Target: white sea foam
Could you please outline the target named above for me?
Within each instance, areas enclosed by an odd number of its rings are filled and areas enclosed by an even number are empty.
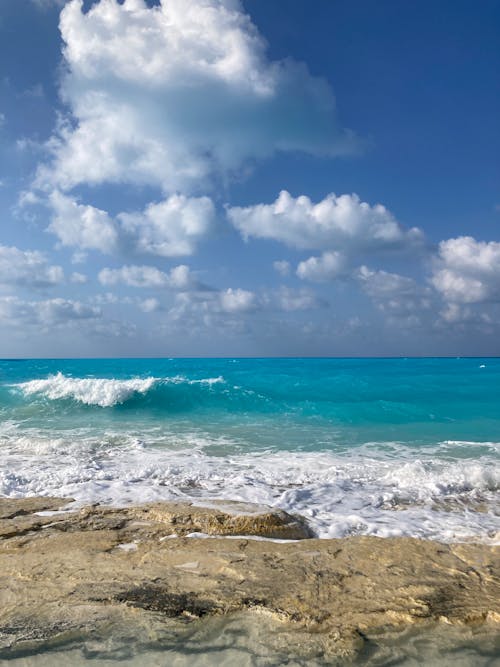
[[[499,541],[498,528],[500,469],[493,451],[476,459],[439,459],[439,445],[417,460],[409,448],[392,443],[392,447],[378,450],[373,443],[344,454],[277,451],[232,454],[229,439],[198,432],[144,433],[140,440],[135,434],[108,433],[96,435],[82,430],[43,436],[39,432],[9,427],[0,431],[0,494],[15,497],[30,495],[62,495],[76,498],[80,503],[97,502],[115,505],[160,500],[192,500],[201,504],[217,499],[230,499],[270,505],[303,515],[320,537],[339,537],[356,534],[386,536],[411,536],[449,541],[473,539],[491,543]]]
[[[221,376],[211,378],[193,379],[189,379],[184,376],[176,376],[172,377],[163,379],[163,383],[168,384],[185,384],[194,385],[198,384],[211,386],[217,384],[225,383],[225,379]]]
[[[475,441],[455,440],[447,440],[440,443],[441,446],[454,448],[455,447],[463,447],[482,448],[489,449],[492,451],[500,452],[500,442],[492,442],[488,441],[480,442]]]

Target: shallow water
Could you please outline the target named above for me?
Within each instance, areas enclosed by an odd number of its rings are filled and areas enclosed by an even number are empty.
[[[73,497],[80,502],[124,503],[174,499],[202,501],[222,498],[264,503],[302,514],[321,538],[351,535],[412,536],[449,541],[474,539],[490,543],[498,541],[500,464],[500,359],[168,359],[150,360],[34,360],[0,362],[0,495],[13,496],[58,494]]]
[[[347,665],[373,667],[417,667],[423,665],[431,667],[497,667],[500,663],[500,641],[478,629],[458,628],[442,625],[425,628],[413,628],[400,633],[379,633],[368,638],[356,657],[341,656],[336,658],[330,653],[325,657],[324,648],[314,635],[308,639],[300,632],[266,617],[246,614],[189,623],[184,628],[156,629],[139,628],[134,636],[115,629],[106,636],[68,641],[64,645],[28,650],[8,655],[0,653],[0,663],[13,667],[54,667],[92,665],[111,667],[117,663],[134,667],[276,667],[282,665],[308,667],[323,667],[327,665]]]

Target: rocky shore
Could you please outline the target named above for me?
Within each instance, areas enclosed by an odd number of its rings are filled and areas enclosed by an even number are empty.
[[[95,506],[69,511],[59,511],[71,501],[57,498],[4,499],[0,499],[0,658],[8,658],[21,650],[34,651],[41,647],[96,632],[113,622],[123,627],[145,625],[158,631],[162,627],[178,627],[204,619],[235,615],[261,615],[278,624],[303,654],[348,660],[363,652],[381,632],[436,625],[460,627],[464,632],[478,628],[494,641],[500,628],[500,550],[496,547],[469,543],[449,544],[406,538],[384,539],[362,536],[335,540],[313,539],[304,521],[279,510],[236,503],[213,503],[207,508],[184,503],[164,503],[120,508]]]

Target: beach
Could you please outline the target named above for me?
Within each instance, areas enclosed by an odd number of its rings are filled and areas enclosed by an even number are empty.
[[[345,667],[500,667],[500,283],[498,94],[500,2],[319,0],[0,0],[0,667]]]
[[[350,664],[417,664],[423,654],[427,664],[491,665],[499,657],[498,484],[500,360],[499,359],[291,359],[35,360],[1,362],[0,569],[3,573],[0,658],[15,665],[78,664],[91,659],[102,665],[118,656],[132,664],[210,664]]]
[[[204,509],[187,503],[153,504],[119,509],[92,507],[72,512],[68,499],[32,498],[0,502],[0,572],[0,655],[14,664],[38,665],[66,659],[73,664],[118,659],[134,664],[219,664],[220,660],[257,665],[302,664],[389,664],[398,657],[406,666],[428,655],[429,663],[490,665],[497,655],[500,614],[499,548],[475,544],[445,544],[409,538],[356,537],[331,540],[312,539],[304,523],[284,512],[236,503]]]

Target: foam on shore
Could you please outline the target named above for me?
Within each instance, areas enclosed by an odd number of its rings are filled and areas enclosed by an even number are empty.
[[[231,453],[230,443],[196,433],[172,434],[172,446],[164,439],[160,448],[157,440],[109,432],[103,437],[92,436],[80,430],[50,438],[25,429],[21,431],[13,427],[0,432],[0,443],[3,459],[0,471],[0,495],[15,497],[34,495],[61,495],[74,497],[81,503],[125,504],[159,500],[191,500],[202,504],[215,500],[236,500],[273,506],[304,516],[319,537],[329,538],[360,534],[390,537],[409,536],[449,541],[476,540],[491,543],[499,541],[498,526],[500,471],[495,462],[496,443],[491,443],[491,456],[483,455],[480,460],[448,460],[437,455],[441,445],[416,458],[413,451],[404,446],[370,443],[346,455],[323,452],[275,452]],[[213,455],[213,447],[224,454]],[[463,446],[470,450],[470,442]]]

